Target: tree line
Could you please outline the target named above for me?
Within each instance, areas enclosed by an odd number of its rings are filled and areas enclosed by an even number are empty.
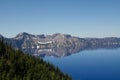
[[[31,56],[33,55],[24,54],[22,51],[13,49],[11,46],[6,43],[3,42],[5,41],[0,40],[0,80],[70,80],[72,79],[69,75],[65,74],[58,69],[58,67],[56,67],[48,62],[43,61],[43,59],[40,59],[42,58]]]

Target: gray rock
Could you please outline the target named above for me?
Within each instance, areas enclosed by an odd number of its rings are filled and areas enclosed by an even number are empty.
[[[43,55],[43,54],[51,56],[61,57],[66,56],[71,54],[76,53],[80,51],[89,49],[106,48],[116,48],[120,47],[120,38],[115,37],[103,38],[82,38],[76,37],[66,34],[57,33],[52,35],[43,35],[45,34],[39,35],[34,35],[24,32],[23,32],[19,34],[16,37],[12,38],[5,38],[1,35],[0,34],[0,38],[4,38],[4,41],[8,43],[9,44],[11,44],[15,49],[19,49],[23,51],[24,52],[31,54]]]

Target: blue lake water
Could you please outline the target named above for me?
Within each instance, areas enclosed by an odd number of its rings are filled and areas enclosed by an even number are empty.
[[[72,55],[60,58],[46,56],[44,59],[46,61],[48,61],[57,66],[65,73],[66,73],[72,76],[73,80],[120,80],[120,49],[100,49],[96,50],[90,50],[84,51],[74,54],[72,54]]]

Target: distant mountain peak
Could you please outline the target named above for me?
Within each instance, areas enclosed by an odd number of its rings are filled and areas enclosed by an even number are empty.
[[[0,38],[4,38],[3,37],[0,33]]]
[[[60,33],[57,33],[53,34],[53,37],[64,37],[64,34]]]
[[[22,32],[18,34],[15,38],[17,39],[21,39],[27,36],[31,36],[33,35],[25,32]]]
[[[22,32],[17,35],[30,35],[30,34],[26,32]]]

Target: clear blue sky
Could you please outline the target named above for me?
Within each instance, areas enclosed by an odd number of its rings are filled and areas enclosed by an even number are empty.
[[[12,37],[21,32],[27,32],[33,34],[45,34],[62,33],[69,34],[81,37],[109,37],[111,36],[116,37],[120,37],[120,0],[0,0],[0,34],[7,37]]]

